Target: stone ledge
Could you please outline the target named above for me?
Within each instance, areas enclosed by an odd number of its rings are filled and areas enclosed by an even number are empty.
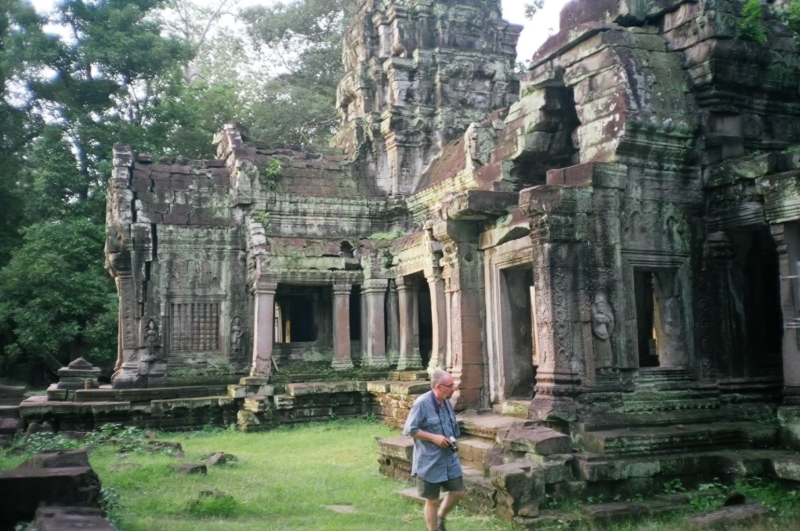
[[[348,392],[367,392],[367,382],[315,382],[313,383],[294,383],[286,385],[286,393],[290,396],[295,397],[318,394],[328,394]]]

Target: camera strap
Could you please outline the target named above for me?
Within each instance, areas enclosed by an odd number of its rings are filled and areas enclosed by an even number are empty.
[[[448,436],[444,428],[444,424],[441,415],[441,407],[436,399],[435,395],[432,390],[430,393],[433,404],[438,417],[440,422],[440,426],[442,431],[442,435],[446,437]],[[448,418],[448,423],[451,428],[452,437],[456,437],[456,431],[453,425],[453,417],[449,413],[448,404],[448,400],[444,399],[444,405],[445,413]]]

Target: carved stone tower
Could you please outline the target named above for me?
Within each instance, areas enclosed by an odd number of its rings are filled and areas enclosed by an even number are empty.
[[[337,102],[343,126],[335,141],[352,159],[360,155],[367,163],[367,170],[379,191],[393,195],[406,195],[412,193],[425,169],[441,152],[446,143],[462,135],[470,123],[483,121],[495,110],[507,107],[518,99],[519,85],[514,76],[516,46],[522,27],[502,20],[500,0],[360,0],[358,14],[345,39],[343,58],[346,73],[338,88]]]

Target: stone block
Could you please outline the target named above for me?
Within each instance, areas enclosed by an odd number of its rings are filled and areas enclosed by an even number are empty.
[[[413,458],[413,438],[406,436],[384,439],[378,441],[378,451],[381,456],[390,457],[395,459],[399,459],[411,462]]]
[[[247,395],[247,387],[242,385],[228,385],[228,396],[235,399],[238,398],[245,398]]]
[[[41,507],[36,511],[35,519],[28,528],[31,531],[73,531],[77,529],[90,529],[96,531],[115,531],[115,527],[106,520],[103,509],[78,507]]]
[[[563,434],[551,429],[543,427],[514,427],[502,435],[503,439],[503,445],[508,447],[513,451],[528,453],[544,456],[559,454],[568,454],[572,452],[572,442],[569,436]]]
[[[207,475],[207,465],[200,463],[186,463],[175,467],[174,471],[179,474],[198,474]]]
[[[19,431],[21,427],[21,420],[16,418],[0,418],[0,435],[13,435]]]
[[[536,517],[539,513],[539,504],[545,493],[545,479],[541,470],[532,463],[524,461],[520,461],[491,467],[489,473],[489,478],[497,490],[497,512],[499,517],[510,523],[516,517]]]
[[[732,526],[750,526],[766,518],[772,511],[759,503],[747,503],[740,505],[735,505],[721,508],[717,510],[705,513],[686,516],[685,521],[690,527],[695,529],[716,528],[723,526],[727,527]]]
[[[94,471],[88,467],[71,467],[67,468],[21,469],[4,470],[0,471],[0,490],[3,494],[0,498],[0,528],[12,528],[19,521],[31,522],[34,518],[37,509],[41,504],[86,507],[97,507],[100,495],[100,482]]]
[[[776,476],[782,479],[791,481],[800,482],[800,455],[795,454],[777,457],[773,459],[773,465]]]
[[[16,467],[22,469],[60,468],[79,467],[90,467],[87,450],[83,449],[71,450],[43,452],[36,454]]]

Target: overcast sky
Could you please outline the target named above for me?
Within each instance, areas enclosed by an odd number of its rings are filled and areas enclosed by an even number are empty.
[[[525,0],[502,0],[504,18],[511,22],[524,25],[525,29],[522,34],[518,48],[518,60],[525,62],[530,60],[534,52],[547,38],[551,34],[558,30],[558,15],[561,9],[569,0],[546,0],[544,9],[537,14],[533,21],[526,20],[524,16],[524,8]],[[38,11],[47,11],[55,4],[57,0],[30,0]],[[245,6],[271,3],[272,0],[239,0],[238,5]],[[215,0],[208,0],[211,5]]]

